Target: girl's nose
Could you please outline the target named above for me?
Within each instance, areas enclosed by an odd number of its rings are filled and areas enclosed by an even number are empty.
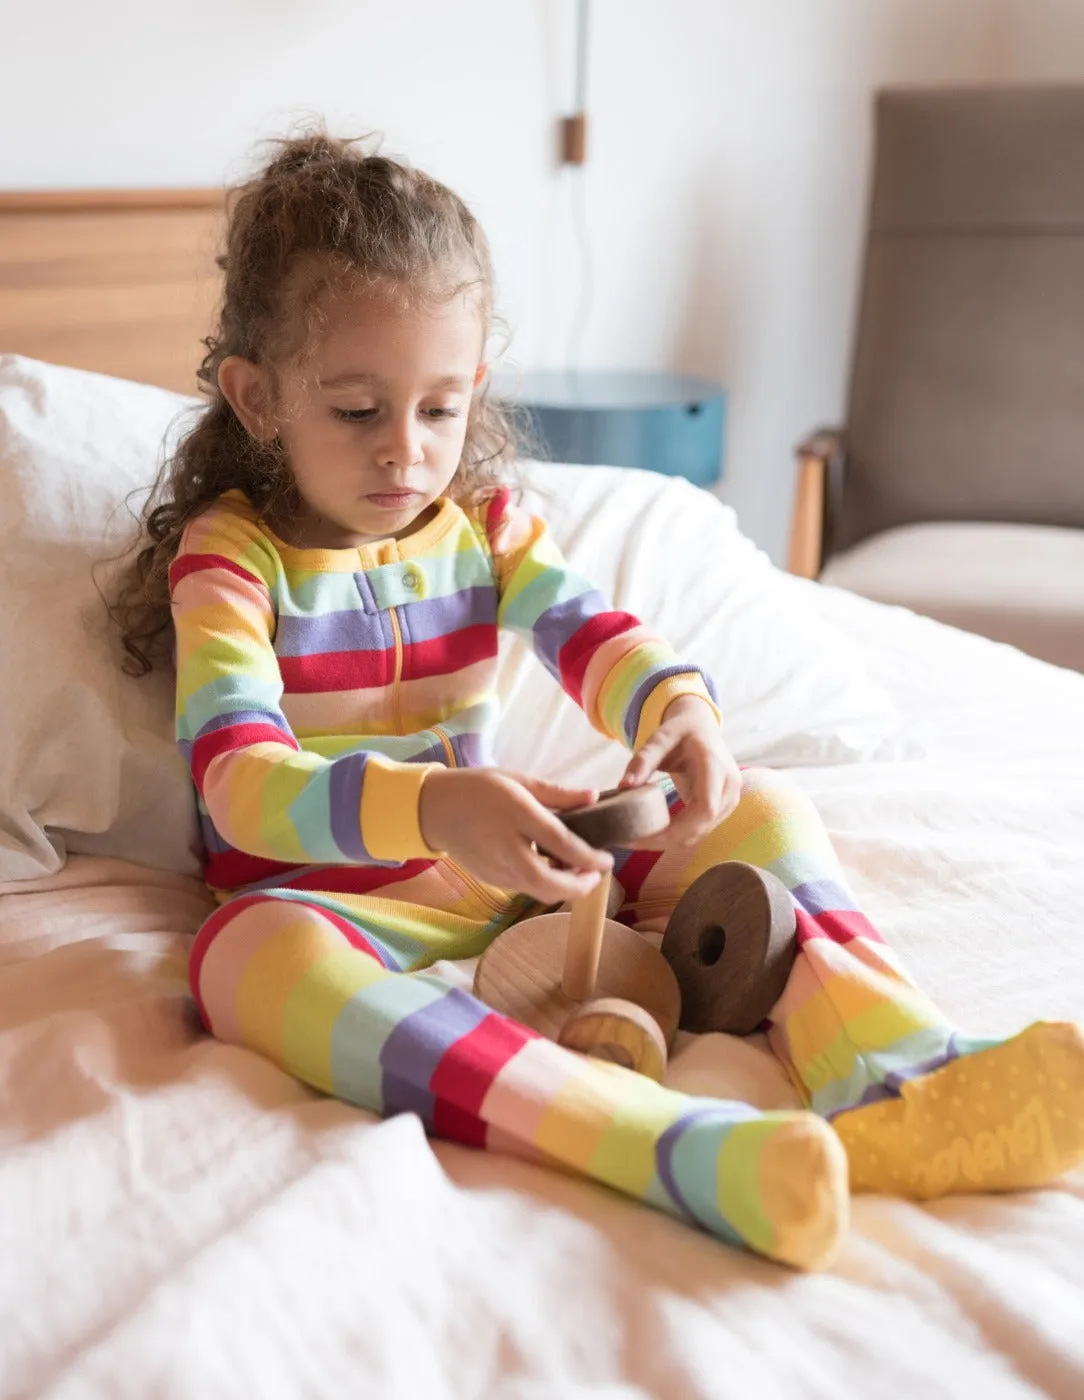
[[[420,429],[412,416],[405,417],[389,420],[387,432],[379,445],[379,459],[382,465],[392,467],[407,467],[419,463],[423,458]]]

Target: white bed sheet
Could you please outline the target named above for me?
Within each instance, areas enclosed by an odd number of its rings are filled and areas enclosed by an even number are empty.
[[[184,943],[207,907],[197,882],[95,857],[72,857],[65,871],[0,900],[0,1397],[162,1397],[548,1397],[893,1397],[1084,1395],[1084,1177],[1050,1190],[1000,1199],[958,1198],[922,1208],[880,1197],[855,1200],[850,1241],[831,1274],[805,1278],[735,1251],[607,1192],[527,1164],[427,1141],[412,1117],[383,1122],[313,1095],[255,1056],[200,1037],[184,990]],[[817,802],[867,909],[945,1007],[971,1029],[1006,1030],[1042,1014],[1084,1018],[1084,738],[1084,679],[909,615],[822,590],[819,604],[865,651],[870,671],[889,688],[923,757],[798,771]],[[685,1045],[672,1066],[676,1083],[773,1104],[794,1101],[777,1064],[755,1043],[708,1036]]]

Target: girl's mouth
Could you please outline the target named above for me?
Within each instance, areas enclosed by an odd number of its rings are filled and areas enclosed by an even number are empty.
[[[399,490],[386,492],[370,493],[366,498],[369,502],[381,508],[396,509],[402,509],[407,508],[421,498],[419,492],[411,490]]]

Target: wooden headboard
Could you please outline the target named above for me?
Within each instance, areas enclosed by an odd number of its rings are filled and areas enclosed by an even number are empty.
[[[221,240],[225,195],[223,190],[149,190],[145,191],[0,192],[0,353],[16,353],[193,393],[196,389],[195,371],[204,353],[200,341],[210,331],[221,275],[214,262]]]

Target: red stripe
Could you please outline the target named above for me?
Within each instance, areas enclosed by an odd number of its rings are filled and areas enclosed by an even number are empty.
[[[507,511],[511,495],[509,488],[505,487],[497,491],[493,496],[488,507],[485,525],[487,536],[491,538],[499,528]]]
[[[630,904],[635,903],[647,878],[661,857],[662,851],[637,850],[632,852],[622,864],[615,876],[625,894],[625,903]]]
[[[433,1107],[433,1133],[447,1140],[475,1148],[486,1148],[486,1124],[476,1116],[458,1108],[446,1100],[435,1099]]]
[[[477,1146],[485,1146],[485,1128],[480,1115],[485,1098],[501,1070],[530,1040],[538,1038],[535,1032],[502,1015],[491,1013],[470,1032],[453,1043],[444,1054],[432,1074],[429,1087],[435,1098],[433,1126],[435,1133]]]
[[[416,859],[394,867],[356,865],[322,866],[310,871],[305,865],[277,861],[252,855],[233,848],[227,851],[207,856],[204,881],[215,890],[222,891],[241,889],[249,885],[287,875],[292,876],[282,887],[305,891],[364,895],[418,876],[435,864],[434,860]]]
[[[625,612],[607,611],[588,619],[560,648],[557,659],[563,688],[577,704],[582,704],[582,688],[584,675],[595,651],[600,645],[641,625],[637,618]]]
[[[297,876],[289,881],[288,888],[299,890],[311,890],[326,893],[363,895],[419,876],[436,864],[436,860],[416,859],[395,867],[376,867],[353,865],[338,867],[323,867]]]
[[[171,590],[183,579],[195,573],[210,570],[219,570],[231,573],[248,583],[255,584],[265,595],[269,596],[267,586],[263,580],[227,557],[215,554],[187,554],[177,558],[170,566],[169,579]]]
[[[496,658],[498,651],[498,631],[493,623],[481,623],[424,641],[410,643],[404,647],[402,676],[404,680],[426,679],[435,676],[451,675],[481,661]]]
[[[395,679],[395,649],[365,650],[360,649],[277,658],[286,692],[311,694],[390,686]],[[491,623],[482,623],[424,641],[404,644],[401,679],[408,680],[451,675],[477,662],[495,658],[498,653],[497,628]]]
[[[232,891],[261,881],[279,877],[304,867],[296,863],[278,861],[252,855],[232,848],[224,852],[208,854],[204,874],[205,882],[215,891]]]
[[[844,946],[857,938],[880,944],[886,942],[865,915],[858,911],[826,911],[815,916],[802,909],[796,909],[798,946],[817,939],[826,939]]]
[[[201,796],[207,769],[214,759],[224,753],[243,749],[257,743],[270,742],[279,744],[291,751],[299,751],[300,747],[296,739],[273,724],[246,723],[237,725],[227,725],[205,734],[193,743],[190,762],[193,777]]]
[[[277,658],[286,693],[310,694],[389,686],[394,680],[394,650],[360,649],[295,656],[281,656]]]
[[[204,1027],[213,1035],[213,1031],[200,990],[200,979],[203,962],[212,943],[223,926],[250,905],[261,897],[254,895],[240,898],[223,905],[207,918],[196,934],[189,956],[189,981]]]

